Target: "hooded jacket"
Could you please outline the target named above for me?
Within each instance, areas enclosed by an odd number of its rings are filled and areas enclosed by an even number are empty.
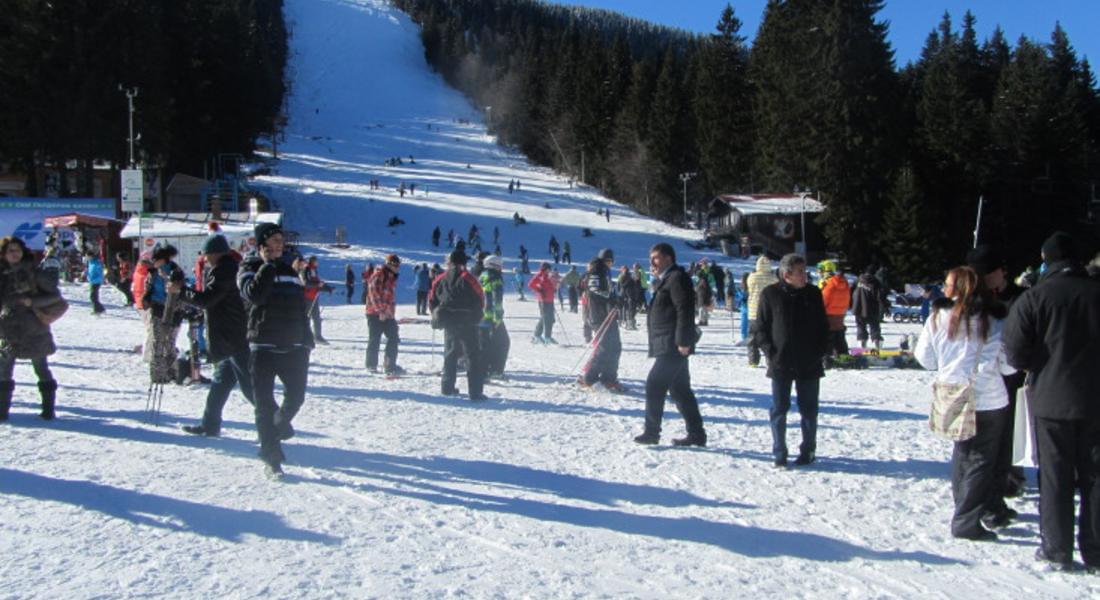
[[[0,354],[6,358],[33,359],[48,356],[57,351],[49,326],[43,323],[34,312],[34,308],[43,308],[61,301],[61,295],[49,276],[41,270],[35,268],[32,254],[27,250],[20,262],[12,265],[0,259]],[[31,300],[31,306],[24,306],[21,300],[26,298]]]
[[[759,300],[762,292],[767,286],[778,282],[778,278],[773,271],[771,261],[765,256],[761,256],[757,260],[756,265],[756,269],[749,277],[747,282],[748,288],[748,316],[750,320],[756,319]]]
[[[197,288],[185,288],[181,293],[181,300],[199,307],[205,311],[209,358],[213,362],[218,362],[248,350],[246,318],[247,316],[237,283],[238,264],[232,255],[226,253],[219,258],[216,264],[207,266],[203,275],[203,284],[201,290]]]

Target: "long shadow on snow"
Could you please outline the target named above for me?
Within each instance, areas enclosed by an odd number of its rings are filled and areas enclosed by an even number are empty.
[[[612,484],[507,465],[435,457],[426,459],[400,458],[369,454],[374,460],[355,464],[355,470],[368,470],[363,475],[393,482],[392,488],[363,482],[351,485],[356,490],[405,497],[441,505],[459,506],[468,509],[517,515],[535,520],[616,531],[621,533],[705,544],[750,557],[787,557],[830,562],[860,559],[879,561],[913,561],[933,565],[961,564],[955,560],[925,552],[878,551],[817,534],[767,529],[706,520],[696,517],[670,517],[642,515],[616,510],[587,508],[529,499],[482,493],[441,485],[447,483],[484,483],[522,489],[539,489],[563,497],[594,501],[610,506],[618,500],[662,505],[674,497],[668,490],[625,484]],[[319,466],[339,471],[348,471],[342,466],[324,460],[333,456],[326,453],[312,457],[323,460]],[[596,483],[595,498],[575,486]],[[325,479],[312,481],[347,488],[346,483]],[[659,493],[659,497],[646,496],[652,491]]]
[[[867,419],[883,421],[923,420],[928,417],[920,414],[876,408],[863,404],[833,401],[823,397],[820,401],[820,414],[825,415],[836,415],[860,419]],[[769,408],[772,402],[771,393],[752,392],[735,388],[693,387],[697,396],[711,398],[711,403],[745,407]],[[792,391],[791,410],[797,412],[797,394]]]
[[[818,453],[816,462],[811,465],[796,468],[800,471],[879,476],[901,479],[947,479],[950,467],[947,462],[912,459],[898,460],[873,460],[823,454]],[[742,450],[730,448],[714,448],[715,452],[727,455],[733,458],[771,463],[774,457],[768,452]]]
[[[181,532],[188,532],[232,542],[241,542],[244,535],[250,534],[266,538],[325,544],[339,544],[340,538],[291,527],[277,514],[254,510],[239,510],[120,488],[92,482],[53,478],[0,467],[0,494],[18,495],[36,500],[62,502],[141,525]]]

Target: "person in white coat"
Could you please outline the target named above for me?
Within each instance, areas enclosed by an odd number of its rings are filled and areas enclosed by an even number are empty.
[[[1014,369],[1007,364],[1001,338],[1006,310],[1003,305],[994,301],[978,274],[970,267],[957,267],[947,273],[944,288],[945,298],[936,301],[915,349],[915,357],[925,369],[936,370],[936,381],[948,383],[971,383],[976,402],[976,433],[973,438],[955,443],[952,456],[952,491],[955,507],[950,530],[954,537],[978,541],[994,541],[997,537],[990,527],[1007,525],[1007,520],[994,518],[996,459],[1009,416],[1008,399],[1002,376],[1013,373]]]

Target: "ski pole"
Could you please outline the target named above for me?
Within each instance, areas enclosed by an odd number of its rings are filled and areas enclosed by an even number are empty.
[[[581,355],[573,366],[570,372],[575,372],[585,358],[588,354],[590,350],[594,350],[598,345],[614,317],[617,316],[617,309],[612,309],[608,314],[604,321],[596,331],[593,336],[592,342]]]
[[[571,340],[568,333],[568,328],[564,322],[562,315],[562,313],[555,308],[555,313],[557,320],[561,326],[560,328],[564,334],[564,338],[567,345],[571,345]]]
[[[604,338],[612,325],[614,319],[618,314],[618,309],[613,309],[605,323],[601,328],[598,335],[594,338],[594,342],[592,346],[592,351],[580,374],[582,375],[586,374],[595,358]],[[574,371],[577,369],[574,366]]]

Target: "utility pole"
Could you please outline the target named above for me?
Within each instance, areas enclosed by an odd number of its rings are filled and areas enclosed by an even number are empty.
[[[683,212],[685,227],[688,223],[687,187],[689,181],[697,176],[697,172],[684,172],[679,175],[680,180],[683,182]]]
[[[133,169],[135,165],[134,156],[134,135],[133,126],[134,104],[134,99],[138,94],[139,91],[137,87],[126,88],[119,84],[118,89],[126,94],[128,101],[128,109],[129,135],[128,139],[129,145],[128,166]]]

